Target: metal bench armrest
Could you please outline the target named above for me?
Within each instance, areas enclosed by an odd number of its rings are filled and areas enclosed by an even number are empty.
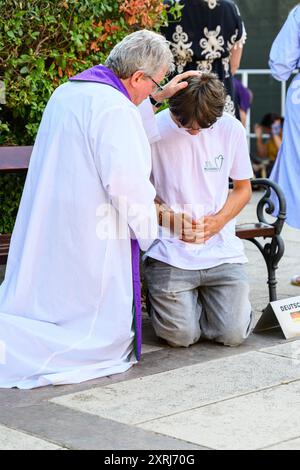
[[[265,191],[258,203],[256,211],[257,215],[258,221],[265,224],[273,226],[275,230],[275,235],[279,235],[281,233],[286,217],[286,202],[284,194],[278,184],[268,179],[258,178],[251,181],[252,188],[264,187]],[[274,202],[274,198],[276,198],[278,202],[278,214],[274,217],[276,217],[276,221],[272,223],[268,222],[265,218],[265,213],[271,215],[274,213],[275,207]]]

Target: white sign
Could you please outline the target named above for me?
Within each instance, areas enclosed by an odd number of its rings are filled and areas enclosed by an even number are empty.
[[[269,303],[256,325],[253,331],[256,332],[264,331],[278,327],[280,327],[286,339],[289,339],[300,335],[300,296],[280,300]]]

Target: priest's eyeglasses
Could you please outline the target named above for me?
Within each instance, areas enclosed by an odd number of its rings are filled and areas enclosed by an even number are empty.
[[[163,90],[163,86],[162,86],[154,80],[151,76],[147,75],[146,76],[148,79],[149,77],[151,81],[156,85],[156,89],[152,92],[159,91],[157,90],[161,91]]]

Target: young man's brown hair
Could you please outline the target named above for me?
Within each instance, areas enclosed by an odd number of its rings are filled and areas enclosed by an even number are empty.
[[[222,116],[224,108],[226,96],[224,86],[215,74],[211,73],[203,73],[198,76],[189,77],[186,81],[190,84],[185,88],[181,90],[169,99],[169,109],[173,116],[180,125],[185,128],[192,128],[196,124],[202,129],[210,127],[218,118]]]

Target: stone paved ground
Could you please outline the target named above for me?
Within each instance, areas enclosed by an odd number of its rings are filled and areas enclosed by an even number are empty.
[[[287,342],[279,331],[250,336],[243,345],[237,348],[227,348],[202,341],[187,349],[174,349],[161,344],[156,338],[147,317],[145,315],[143,356],[140,363],[126,373],[103,378],[77,385],[41,388],[30,391],[10,390],[0,390],[0,449],[148,449],[181,450],[214,449],[300,449],[300,338]],[[290,275],[300,272],[300,232],[286,227],[284,233],[286,252],[278,271],[278,298],[300,295],[300,289],[289,284]],[[257,319],[268,301],[266,282],[266,270],[262,257],[255,247],[246,241],[245,245],[249,260],[247,267],[251,286],[251,299]],[[251,202],[240,217],[241,222],[255,221],[255,206],[260,193],[255,193]]]

